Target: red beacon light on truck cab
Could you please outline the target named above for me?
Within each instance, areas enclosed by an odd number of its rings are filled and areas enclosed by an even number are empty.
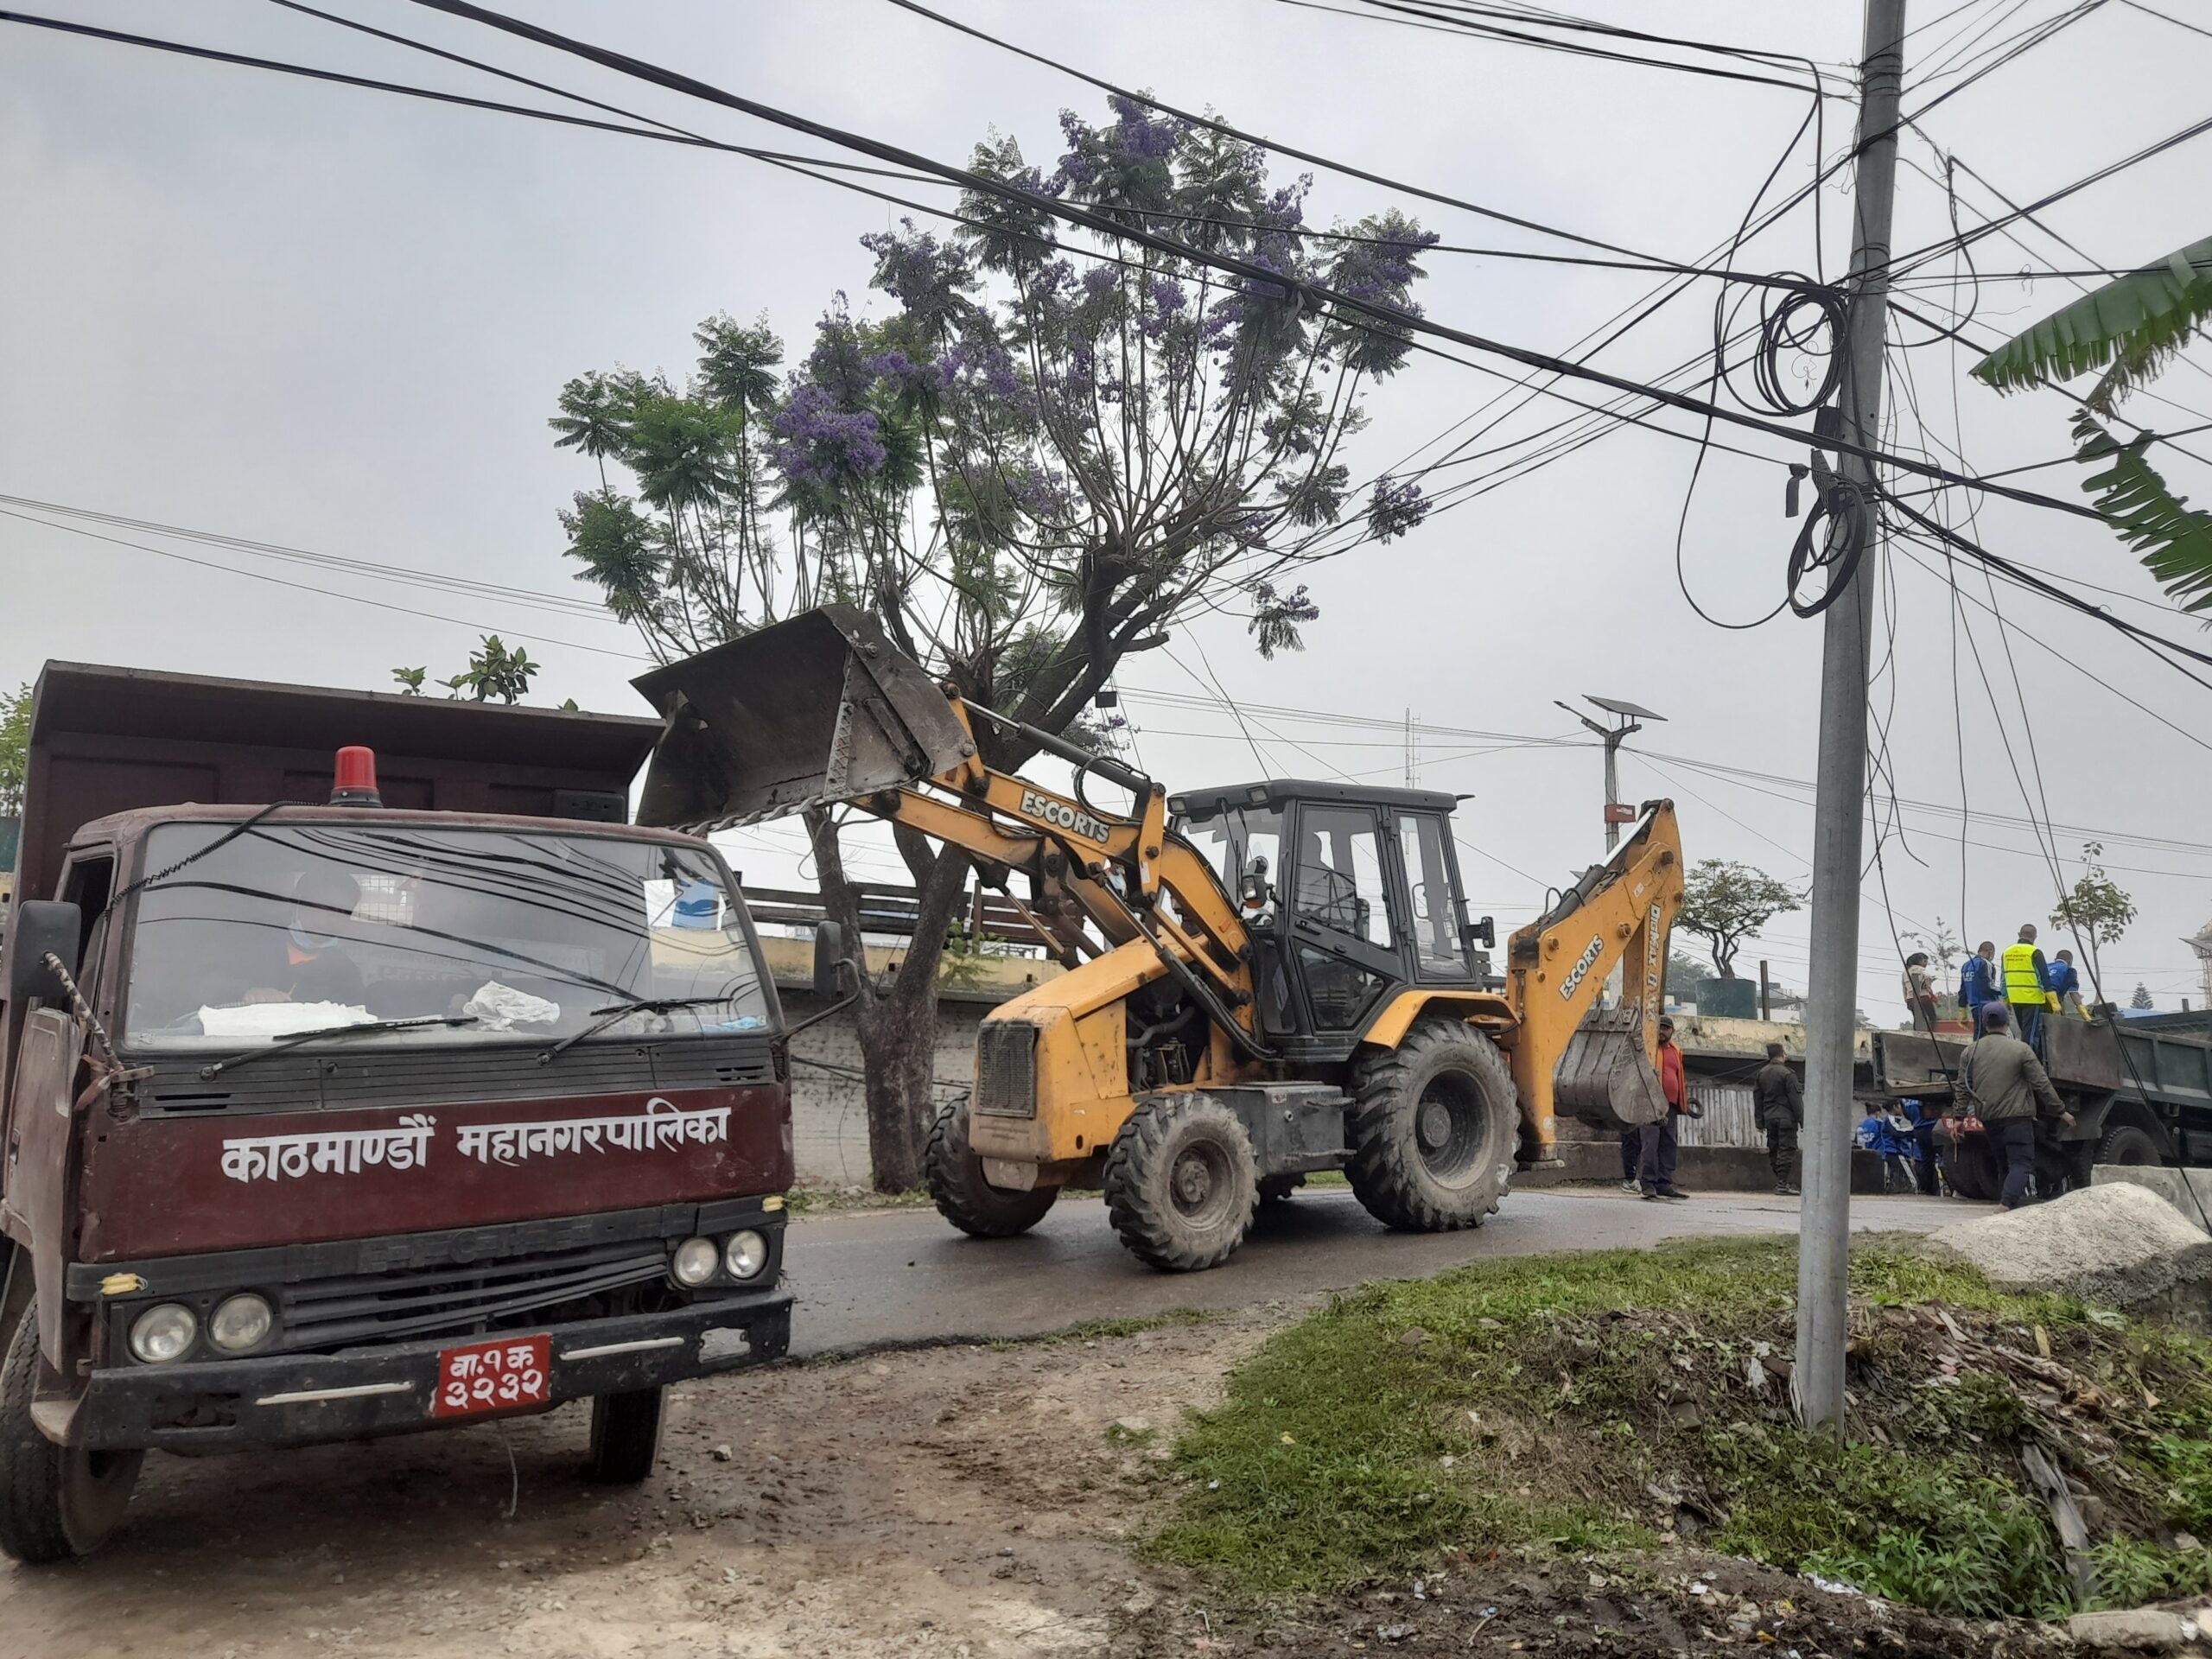
[[[337,749],[333,789],[327,804],[334,806],[382,806],[382,803],[377,783],[375,755],[372,749],[359,746],[346,746]]]

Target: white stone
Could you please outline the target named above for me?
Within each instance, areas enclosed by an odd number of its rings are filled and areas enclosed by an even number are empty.
[[[2054,1200],[1955,1224],[1930,1235],[1930,1246],[1981,1271],[1993,1285],[2003,1289],[2059,1292],[2101,1306],[2129,1308],[2164,1297],[2177,1289],[2212,1277],[2212,1238],[2146,1187],[2126,1183],[2110,1183],[2066,1194]]]

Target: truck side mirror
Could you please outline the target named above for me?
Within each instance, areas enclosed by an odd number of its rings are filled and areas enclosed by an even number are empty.
[[[73,975],[79,964],[83,917],[78,904],[60,901],[26,900],[17,904],[9,930],[10,947],[8,1001],[18,1007],[35,997],[50,1005],[66,1005],[68,993],[44,962],[48,953],[57,957]]]
[[[842,925],[825,919],[816,925],[812,974],[814,995],[825,1002],[842,997],[857,982],[857,970],[846,951]]]

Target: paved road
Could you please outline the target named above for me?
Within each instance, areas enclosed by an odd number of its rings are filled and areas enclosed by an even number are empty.
[[[963,1237],[929,1209],[878,1211],[798,1218],[787,1248],[788,1277],[799,1299],[794,1315],[794,1352],[801,1355],[944,1338],[1028,1337],[1095,1318],[1141,1316],[1181,1308],[1224,1309],[1284,1300],[1376,1279],[1418,1277],[1481,1258],[1571,1249],[1647,1246],[1668,1236],[1796,1232],[1798,1200],[1734,1193],[1662,1205],[1606,1190],[1516,1192],[1484,1228],[1470,1232],[1421,1236],[1388,1234],[1360,1208],[1347,1189],[1302,1191],[1289,1205],[1264,1206],[1252,1238],[1224,1267],[1195,1274],[1161,1274],[1136,1262],[1116,1242],[1098,1198],[1064,1198],[1030,1235],[990,1243]],[[1924,1231],[1982,1211],[1986,1206],[1918,1198],[1853,1198],[1854,1228]]]

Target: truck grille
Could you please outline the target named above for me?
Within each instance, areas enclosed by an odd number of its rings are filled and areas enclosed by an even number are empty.
[[[667,1250],[658,1239],[612,1241],[574,1250],[485,1262],[321,1279],[288,1285],[283,1290],[282,1345],[288,1350],[324,1350],[442,1334],[493,1331],[533,1321],[547,1309],[659,1279],[666,1273]]]
[[[1011,1020],[987,1020],[979,1027],[974,1111],[990,1115],[1034,1119],[1037,1109],[1036,1047],[1037,1032],[1033,1025]]]

